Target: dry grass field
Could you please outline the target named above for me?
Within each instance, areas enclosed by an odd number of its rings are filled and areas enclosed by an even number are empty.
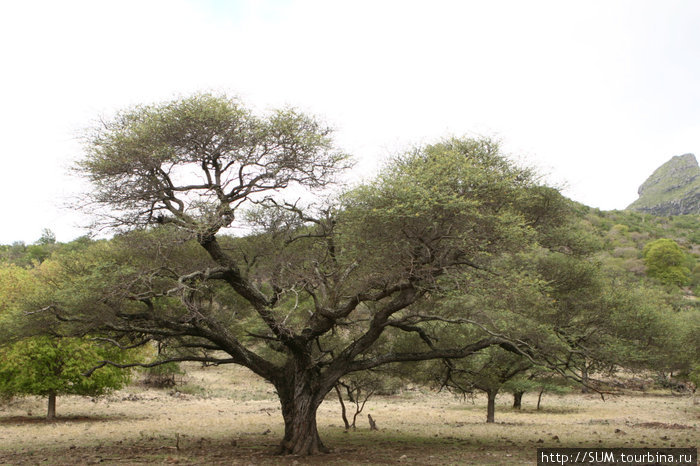
[[[232,366],[203,368],[193,365],[188,367],[187,384],[179,388],[184,393],[133,386],[98,400],[76,397],[59,397],[57,405],[58,420],[45,422],[45,401],[34,398],[18,399],[0,407],[0,464],[245,464],[535,464],[537,447],[697,447],[700,436],[700,407],[691,405],[689,398],[667,394],[610,396],[604,403],[597,395],[544,396],[542,411],[535,411],[536,396],[525,394],[522,411],[511,410],[512,398],[506,395],[499,397],[495,424],[485,424],[485,399],[459,400],[450,395],[417,390],[390,397],[376,397],[369,400],[356,431],[344,432],[337,399],[331,397],[320,407],[318,420],[322,437],[333,453],[311,458],[273,456],[273,452],[282,436],[283,426],[279,406],[272,388],[243,369]],[[369,431],[367,412],[375,419],[380,431]]]

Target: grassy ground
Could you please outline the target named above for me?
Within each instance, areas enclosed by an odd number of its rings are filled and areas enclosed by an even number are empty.
[[[16,400],[0,408],[0,464],[215,464],[535,464],[537,447],[696,447],[700,438],[700,407],[691,405],[689,398],[665,394],[610,397],[604,402],[596,395],[544,396],[542,411],[535,411],[536,395],[525,395],[521,412],[510,409],[512,398],[505,395],[498,400],[495,424],[485,424],[485,398],[461,401],[448,394],[437,394],[425,391],[409,391],[399,396],[371,398],[359,419],[357,431],[344,433],[337,400],[330,398],[319,409],[318,423],[324,443],[335,451],[331,454],[308,458],[274,456],[273,451],[282,437],[283,425],[280,410],[272,387],[238,367],[203,368],[192,365],[188,370],[188,383],[177,393],[167,390],[150,390],[135,386],[98,400],[76,397],[60,397],[57,404],[58,420],[45,422],[45,401],[34,398]],[[369,431],[367,412],[375,419],[380,431]]]

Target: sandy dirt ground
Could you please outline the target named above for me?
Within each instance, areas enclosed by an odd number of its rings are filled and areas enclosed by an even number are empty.
[[[611,396],[602,401],[599,395],[572,394],[563,396],[544,395],[542,411],[535,411],[536,394],[525,394],[521,411],[511,409],[512,398],[505,394],[498,399],[495,424],[486,424],[485,397],[461,400],[449,394],[419,389],[406,391],[396,396],[371,398],[358,420],[358,430],[345,433],[337,400],[330,396],[319,409],[318,422],[322,438],[333,453],[309,458],[275,456],[273,452],[284,433],[281,412],[272,387],[243,369],[232,366],[204,368],[192,365],[188,369],[187,383],[176,391],[149,389],[136,385],[96,400],[71,396],[59,397],[57,405],[58,420],[50,422],[44,420],[46,400],[31,397],[14,400],[0,407],[0,464],[329,464],[535,464],[537,447],[697,447],[700,439],[700,406],[692,404],[689,397],[666,394]],[[366,414],[371,414],[381,430],[370,432]]]

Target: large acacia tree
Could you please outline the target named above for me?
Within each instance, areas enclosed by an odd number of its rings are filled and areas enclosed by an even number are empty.
[[[517,167],[501,154],[498,144],[488,139],[452,139],[416,149],[394,159],[375,181],[315,204],[299,201],[300,187],[322,190],[347,164],[347,157],[333,147],[330,130],[313,118],[288,109],[257,117],[234,99],[202,94],[162,104],[129,109],[98,126],[88,137],[86,153],[77,170],[93,184],[87,205],[102,213],[105,224],[127,233],[114,240],[123,250],[104,259],[99,278],[80,281],[84,289],[92,289],[94,297],[66,306],[57,301],[45,307],[64,322],[73,322],[139,342],[155,339],[174,350],[160,361],[185,360],[241,364],[273,384],[280,399],[285,428],[281,452],[309,455],[326,450],[317,432],[316,410],[343,375],[392,363],[463,357],[493,345],[520,351],[511,341],[492,332],[473,339],[458,329],[472,324],[464,308],[441,306],[443,296],[472,292],[476,276],[481,287],[489,275],[508,272],[491,270],[494,257],[522,249],[534,242],[533,227],[547,222],[551,192],[537,188],[531,171]],[[225,232],[242,225],[246,233],[234,239]]]

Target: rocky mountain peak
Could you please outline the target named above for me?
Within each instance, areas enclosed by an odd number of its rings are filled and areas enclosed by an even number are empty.
[[[700,214],[700,167],[696,158],[693,154],[688,153],[683,155],[675,156],[657,169],[638,189],[639,198],[626,209],[663,216],[691,214]]]

